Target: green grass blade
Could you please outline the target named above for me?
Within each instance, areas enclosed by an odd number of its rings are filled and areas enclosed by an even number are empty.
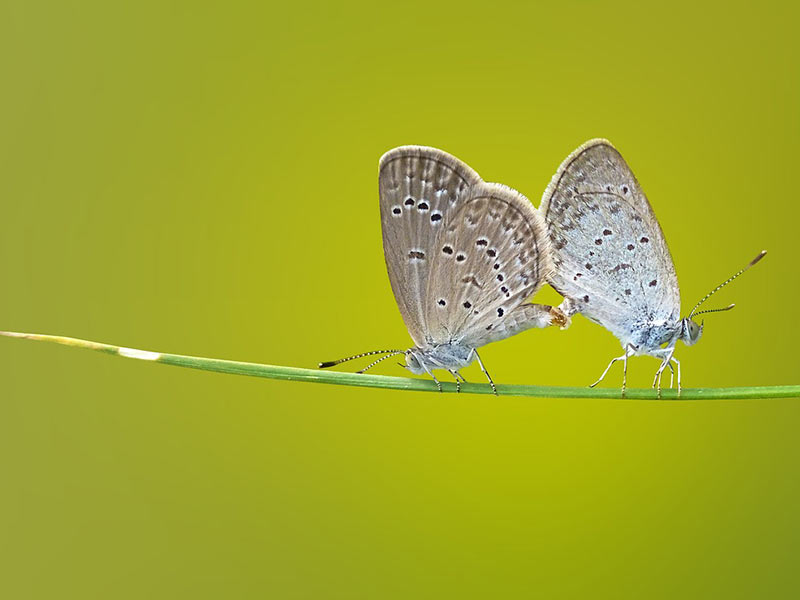
[[[437,392],[437,387],[432,380],[386,376],[290,367],[145,351],[62,336],[10,332],[0,332],[1,336],[47,342],[91,350],[133,359],[214,372],[260,377],[271,379],[386,389]],[[691,388],[682,390],[679,400],[714,400],[800,397],[800,385],[776,386],[719,388]],[[620,399],[620,388],[601,388],[497,384],[498,395],[530,397]],[[658,400],[655,390],[634,388],[627,390],[625,400]],[[491,394],[491,389],[488,384],[462,383],[462,393]],[[661,399],[678,399],[676,390],[663,390]],[[456,392],[456,384],[447,382],[442,384],[444,392]]]

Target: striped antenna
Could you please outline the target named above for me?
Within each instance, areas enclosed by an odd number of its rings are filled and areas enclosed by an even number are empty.
[[[395,351],[380,358],[374,361],[362,369],[356,372],[359,374],[362,374],[374,366],[383,361],[395,355],[404,353],[404,351]]]
[[[318,367],[322,369],[331,367],[351,360],[373,355],[391,353],[390,356],[396,354],[406,352],[403,350],[392,349],[394,350],[378,350],[359,354],[344,358],[334,361],[320,362]]]
[[[694,315],[695,316],[703,314],[710,313],[721,312],[730,310],[736,306],[733,303],[728,306],[723,308],[712,309],[708,309],[696,312]]]
[[[709,298],[718,291],[737,278],[750,268],[760,261],[766,254],[766,251],[764,250],[757,255],[750,263],[711,291],[696,304],[690,313],[688,317],[690,319],[696,314],[701,314],[696,312],[697,308],[705,302]],[[723,309],[716,309],[702,312],[717,312],[721,310],[729,310],[734,307],[732,305]]]

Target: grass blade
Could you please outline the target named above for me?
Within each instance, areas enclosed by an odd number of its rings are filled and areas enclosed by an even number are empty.
[[[61,336],[0,331],[0,336],[46,342],[97,351],[126,358],[214,372],[260,377],[269,379],[399,390],[436,392],[437,388],[432,380],[330,371],[253,363],[147,351]],[[777,386],[714,388],[684,388],[679,399],[675,390],[662,390],[662,399],[697,400],[750,399],[800,397],[800,385]],[[513,396],[555,398],[620,399],[620,388],[601,388],[497,384],[497,391],[500,396]],[[625,400],[657,400],[656,390],[648,388],[644,389],[635,388],[627,390]],[[462,393],[491,394],[491,389],[488,384],[462,383]],[[444,382],[442,386],[445,392],[456,392],[455,383]]]

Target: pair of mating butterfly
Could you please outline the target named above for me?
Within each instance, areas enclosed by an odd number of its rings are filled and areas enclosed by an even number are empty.
[[[607,140],[597,139],[583,144],[562,163],[546,190],[538,210],[520,193],[501,184],[484,182],[477,173],[459,159],[434,148],[411,146],[397,147],[381,157],[379,171],[380,206],[384,253],[393,293],[415,346],[408,350],[373,351],[319,365],[323,368],[365,356],[385,354],[359,372],[363,372],[393,355],[405,354],[406,368],[415,374],[428,373],[442,390],[433,370],[449,370],[460,389],[460,369],[477,360],[496,395],[496,389],[476,349],[526,330],[554,325],[568,328],[571,316],[578,313],[610,330],[620,341],[625,353],[613,359],[595,384],[601,382],[614,362],[624,361],[622,394],[625,390],[628,358],[635,355],[651,355],[662,360],[653,382],[660,392],[662,371],[669,366],[672,386],[673,362],[677,365],[678,393],[681,388],[680,362],[673,356],[678,339],[690,346],[698,341],[704,328],[692,319],[703,313],[728,310],[734,307],[697,311],[703,302],[762,258],[765,252],[698,302],[687,317],[680,319],[680,295],[673,262],[657,219],[638,182],[619,152]],[[565,297],[559,308],[525,302],[545,281]]]

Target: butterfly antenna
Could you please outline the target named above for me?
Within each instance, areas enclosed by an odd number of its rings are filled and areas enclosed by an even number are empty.
[[[373,355],[390,353],[389,356],[396,354],[405,352],[402,350],[392,349],[394,350],[378,350],[359,354],[333,361],[320,362],[318,366],[320,368],[328,368],[351,360]]]
[[[359,374],[362,374],[374,366],[387,359],[398,354],[404,353],[404,351],[395,351],[386,355],[374,361],[362,369],[356,372]]]
[[[765,250],[761,252],[743,268],[711,291],[696,304],[690,313],[688,318],[692,318],[696,313],[697,308],[705,302],[709,298],[718,291],[737,278],[750,268],[760,261],[766,254]],[[721,309],[715,309],[702,312],[715,312],[729,310],[735,305],[729,305],[731,306]]]
[[[708,313],[722,312],[730,310],[736,305],[732,303],[729,306],[721,308],[713,309],[708,309],[696,312],[694,315],[695,316]]]

